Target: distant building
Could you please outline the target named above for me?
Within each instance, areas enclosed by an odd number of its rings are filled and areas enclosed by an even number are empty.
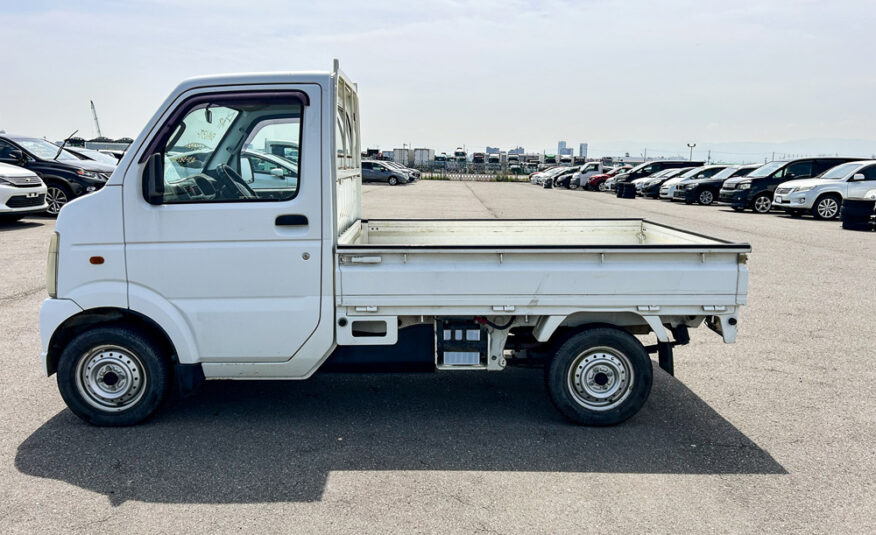
[[[525,152],[523,147],[518,146],[518,147],[509,150],[508,153],[510,155],[514,154],[518,155],[522,155]]]
[[[564,154],[565,149],[566,151],[567,146],[567,142],[565,141],[559,141],[558,143],[557,154],[560,155]]]
[[[588,148],[588,144],[586,143],[580,143],[579,146],[579,156],[583,158],[587,158]]]
[[[497,147],[493,147],[487,146],[486,149],[486,154],[499,154],[501,150]]]

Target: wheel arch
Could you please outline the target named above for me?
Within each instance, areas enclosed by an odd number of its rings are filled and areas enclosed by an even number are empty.
[[[78,335],[95,326],[123,326],[136,328],[156,340],[162,353],[174,364],[178,363],[178,356],[172,340],[161,326],[153,320],[142,314],[129,309],[113,307],[102,307],[85,310],[67,318],[54,331],[49,342],[46,355],[46,369],[48,376],[56,373],[60,356],[67,344]]]

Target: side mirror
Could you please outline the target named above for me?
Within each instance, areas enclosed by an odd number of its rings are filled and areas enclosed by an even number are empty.
[[[10,150],[9,155],[17,162],[26,162],[26,158],[21,150],[16,149],[11,151]]]
[[[163,204],[164,188],[164,156],[160,153],[156,153],[149,158],[145,166],[142,179],[142,186],[144,199],[150,204],[155,205],[159,205]]]
[[[865,180],[865,175],[862,173],[857,173],[853,175],[852,180],[853,181],[861,181]]]
[[[275,177],[283,178],[284,176],[284,170],[281,168],[277,167],[270,170],[270,174]]]

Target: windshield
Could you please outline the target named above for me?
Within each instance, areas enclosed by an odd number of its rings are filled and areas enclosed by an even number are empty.
[[[782,167],[788,163],[784,161],[775,161],[766,164],[758,168],[746,176],[749,178],[761,178],[766,177],[770,175],[774,172]]]
[[[704,169],[702,168],[693,168],[684,173],[680,175],[680,178],[688,178],[692,177],[697,174]]]
[[[832,168],[823,173],[819,178],[836,180],[844,178],[858,169],[862,165],[855,163],[845,163]]]
[[[60,147],[48,141],[37,138],[13,138],[15,142],[32,154],[41,159],[48,160],[53,160],[58,152]],[[60,160],[80,160],[76,156],[63,149],[57,159]]]
[[[725,168],[714,175],[710,178],[717,179],[724,179],[729,178],[740,168],[735,166],[731,166]]]

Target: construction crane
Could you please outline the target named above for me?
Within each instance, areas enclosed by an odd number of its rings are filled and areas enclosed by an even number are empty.
[[[98,138],[103,137],[101,132],[95,106],[93,102],[93,101],[90,100],[90,104],[94,122]]]

